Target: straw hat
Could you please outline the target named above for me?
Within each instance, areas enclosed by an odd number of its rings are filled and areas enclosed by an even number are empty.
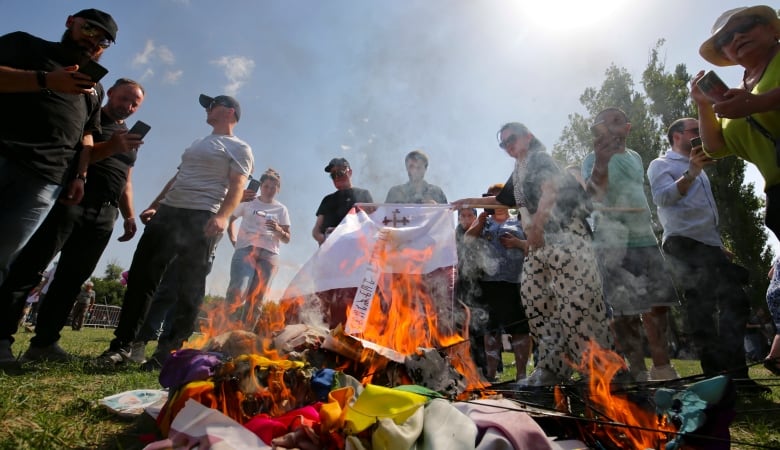
[[[780,20],[777,13],[773,8],[763,5],[748,7],[741,7],[729,10],[723,13],[715,22],[712,28],[710,38],[705,41],[701,46],[699,50],[700,55],[706,60],[711,63],[718,66],[729,66],[737,64],[724,56],[716,47],[715,43],[716,37],[732,19],[743,17],[750,17],[754,16],[763,18],[774,27],[777,32],[780,33]]]

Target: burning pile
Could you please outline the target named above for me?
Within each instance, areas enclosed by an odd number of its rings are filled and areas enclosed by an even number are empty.
[[[172,392],[157,422],[164,434],[189,399],[218,411],[259,435],[267,445],[272,441],[284,447],[321,448],[390,448],[376,442],[397,443],[393,448],[410,448],[418,438],[440,443],[430,448],[472,448],[479,438],[502,439],[514,448],[557,448],[540,427],[538,417],[555,417],[554,421],[576,423],[575,429],[557,426],[558,435],[571,435],[604,448],[659,448],[674,435],[676,428],[611,389],[612,376],[624,367],[621,358],[613,353],[593,347],[579,369],[589,385],[556,387],[556,403],[563,413],[500,398],[500,387],[488,385],[481,377],[472,360],[468,340],[468,311],[452,301],[455,259],[454,244],[429,229],[449,212],[435,209],[420,227],[392,228],[362,212],[350,213],[293,281],[282,301],[251,307],[258,318],[250,333],[223,317],[211,317],[202,339],[189,342],[193,348],[176,352],[166,362],[159,378]],[[585,411],[572,416],[571,398],[586,398],[590,395]],[[430,212],[415,208],[409,215],[409,223]],[[517,398],[518,392],[514,386],[503,394]],[[451,241],[451,218],[444,220]],[[410,427],[418,431],[408,436],[402,431]],[[541,390],[532,395],[543,396],[547,391]],[[458,437],[442,441],[444,435]]]

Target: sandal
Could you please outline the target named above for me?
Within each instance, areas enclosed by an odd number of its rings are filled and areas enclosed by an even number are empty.
[[[780,376],[780,357],[776,357],[772,358],[768,358],[763,361],[763,366],[768,370],[775,375]]]

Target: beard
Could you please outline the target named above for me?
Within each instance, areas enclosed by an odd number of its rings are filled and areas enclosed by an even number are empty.
[[[66,58],[75,64],[83,65],[90,60],[98,61],[102,55],[102,52],[95,52],[91,43],[86,47],[74,39],[72,33],[72,29],[66,29],[61,39],[61,43],[66,53]]]

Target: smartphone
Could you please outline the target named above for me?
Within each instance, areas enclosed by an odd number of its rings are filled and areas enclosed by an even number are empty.
[[[691,148],[694,148],[702,146],[702,142],[701,137],[697,137],[690,139]]]
[[[88,60],[85,64],[79,65],[78,72],[83,73],[87,75],[91,78],[93,82],[97,82],[101,79],[108,73],[108,69],[107,69],[98,63],[93,60]]]
[[[725,100],[725,93],[730,89],[714,71],[710,70],[701,78],[697,82],[697,86],[708,98],[714,102],[719,102]]]
[[[255,179],[250,179],[248,184],[247,189],[253,191],[258,192],[259,189],[261,184],[259,180]]]
[[[140,135],[142,140],[146,134],[150,131],[151,127],[147,124],[139,120],[133,126],[127,133]]]

